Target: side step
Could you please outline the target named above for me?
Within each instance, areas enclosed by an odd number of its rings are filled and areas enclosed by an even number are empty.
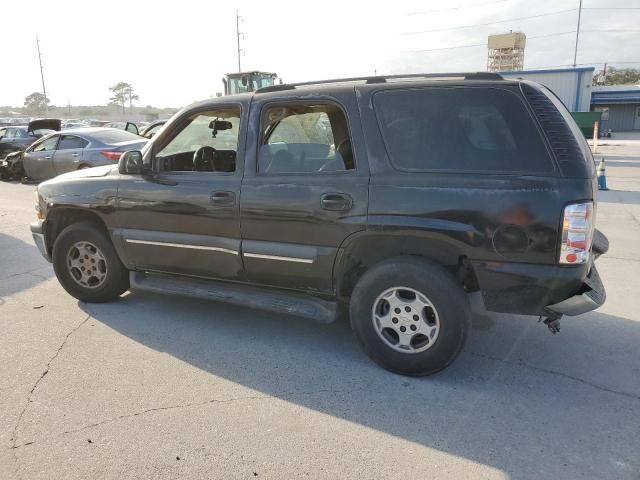
[[[337,309],[335,303],[307,295],[267,289],[239,284],[234,284],[216,281],[174,276],[153,274],[142,272],[130,272],[130,289],[157,293],[178,295],[224,302],[272,312],[303,317],[325,325],[334,322],[337,316]]]

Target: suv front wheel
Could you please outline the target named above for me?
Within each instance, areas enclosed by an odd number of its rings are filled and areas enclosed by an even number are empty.
[[[89,222],[84,222],[71,225],[65,228],[55,240],[52,257],[54,270],[59,281],[65,290],[71,295],[81,301],[98,303],[111,301],[117,298],[129,288],[129,282],[128,271],[121,262],[109,238],[99,226]]]
[[[470,327],[470,315],[465,292],[452,275],[440,266],[416,257],[399,257],[382,262],[366,272],[356,285],[350,301],[350,314],[352,329],[366,352],[377,363],[388,370],[405,375],[420,376],[432,374],[446,367],[457,357],[463,346]]]

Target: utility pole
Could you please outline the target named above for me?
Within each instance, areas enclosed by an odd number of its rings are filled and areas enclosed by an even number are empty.
[[[577,60],[578,48],[580,29],[581,16],[582,6],[582,0],[579,0],[578,18],[577,23],[576,36],[574,54],[573,67],[575,68],[577,65]]]
[[[39,61],[41,76],[43,92],[45,99],[45,116],[48,116],[48,107],[47,96],[44,78],[41,54],[39,44],[39,39],[37,35],[36,34],[37,49],[38,53]]]
[[[241,72],[241,51],[242,51],[240,47],[240,38],[242,34],[239,30],[240,17],[239,14],[238,10],[236,8],[236,26],[237,46],[237,50],[238,68],[238,72]]]

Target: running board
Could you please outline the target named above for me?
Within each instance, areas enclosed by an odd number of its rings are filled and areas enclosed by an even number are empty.
[[[239,284],[235,284],[216,281],[165,275],[156,275],[143,272],[130,272],[130,289],[157,293],[178,295],[224,302],[236,305],[306,318],[322,324],[328,324],[335,321],[337,309],[335,303],[307,295],[267,289]]]

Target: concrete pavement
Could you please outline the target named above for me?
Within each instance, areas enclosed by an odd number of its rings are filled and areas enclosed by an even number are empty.
[[[616,143],[614,138],[599,148],[607,157],[610,191],[599,194],[598,227],[610,238],[611,251],[597,262],[609,297],[603,309],[578,317],[562,319],[562,333],[553,337],[535,318],[493,314],[475,317],[472,335],[459,359],[447,370],[429,378],[411,379],[391,374],[372,364],[359,349],[345,322],[327,326],[219,304],[133,292],[114,303],[98,305],[79,303],[65,293],[34,246],[27,227],[34,218],[32,186],[0,182],[0,479],[71,479],[420,478],[463,478],[512,479],[557,478],[640,479],[640,281],[640,142]]]

